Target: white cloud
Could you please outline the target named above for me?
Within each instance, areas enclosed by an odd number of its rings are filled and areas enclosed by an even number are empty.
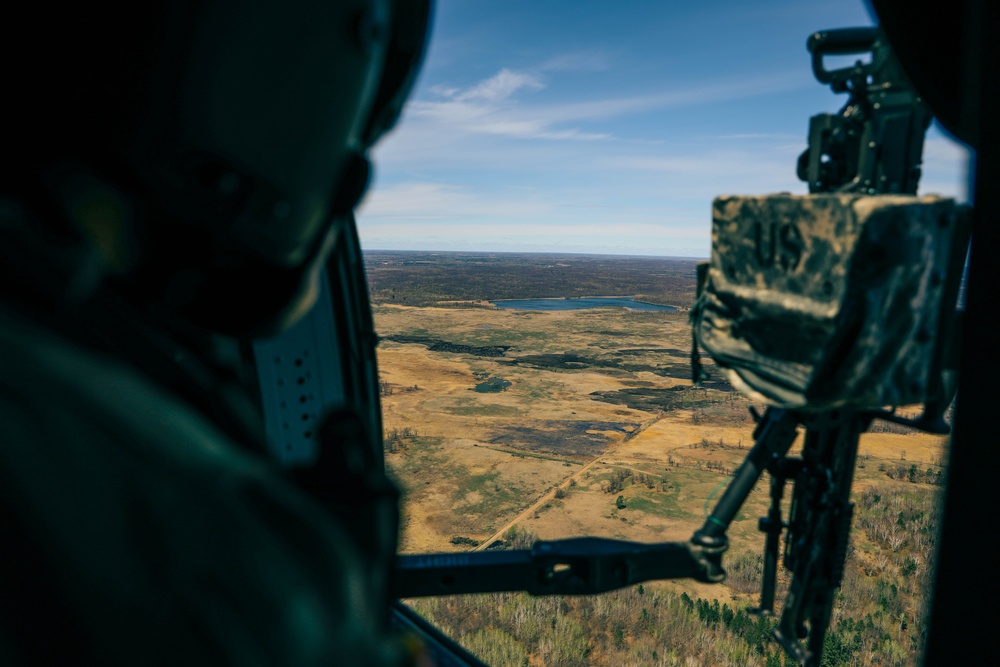
[[[573,103],[567,103],[541,108],[540,113],[554,122],[558,120],[593,120],[606,119],[634,113],[731,101],[777,92],[802,85],[803,77],[798,73],[768,75],[683,88],[678,88],[642,95],[602,99]]]
[[[515,92],[522,88],[527,88],[537,90],[545,87],[542,81],[537,77],[529,73],[517,72],[504,68],[494,76],[480,82],[464,92],[457,95],[456,99],[461,102],[482,100],[488,102],[495,102],[507,99]]]
[[[528,243],[552,243],[569,239],[590,244],[611,242],[620,243],[636,239],[657,243],[685,239],[697,241],[707,239],[710,231],[710,210],[707,199],[703,205],[680,207],[662,201],[644,205],[623,206],[579,199],[579,194],[567,189],[536,191],[529,188],[507,188],[499,192],[487,187],[474,187],[440,183],[410,182],[389,187],[372,194],[358,211],[359,229],[368,242],[392,243],[394,239],[432,237],[437,239],[458,238],[478,241],[501,237],[519,238]]]
[[[577,128],[553,128],[560,119],[558,112],[554,118],[543,112],[526,110],[511,98],[517,91],[528,90],[537,91],[546,87],[541,79],[533,74],[503,68],[495,75],[478,83],[463,91],[452,87],[436,86],[430,90],[443,99],[413,101],[407,108],[408,117],[422,120],[439,128],[441,132],[453,135],[457,132],[478,133],[525,139],[572,140],[594,141],[608,138],[610,134],[584,131]]]
[[[525,197],[522,192],[517,196],[485,195],[468,186],[438,183],[408,182],[378,190],[367,196],[358,212],[359,219],[451,220],[456,219],[466,220],[482,217],[509,217],[513,220],[550,214],[551,205],[532,197]]]
[[[369,194],[358,211],[358,219],[377,224],[382,228],[391,223],[423,228],[443,225],[453,229],[455,223],[470,224],[479,221],[499,222],[504,227],[520,227],[522,232],[535,233],[546,227],[585,230],[608,229],[619,224],[644,225],[650,234],[661,228],[664,221],[687,222],[699,228],[709,214],[708,203],[692,207],[672,205],[665,201],[637,202],[626,205],[611,203],[600,197],[589,198],[578,189],[571,187],[554,188],[508,187],[497,189],[489,185],[475,186],[422,182],[405,182],[381,189]]]
[[[806,184],[798,180],[793,163],[780,152],[763,150],[759,151],[710,151],[696,154],[624,155],[606,159],[607,169],[644,174],[646,180],[659,177],[662,183],[658,195],[665,197],[710,201],[720,194],[767,194],[784,191],[805,194]]]
[[[581,144],[564,145],[574,150],[559,151],[519,144],[497,155],[478,153],[466,169],[451,170],[455,175],[453,182],[423,180],[418,169],[411,179],[375,187],[359,211],[359,222],[369,247],[398,248],[450,248],[454,239],[467,239],[465,249],[495,245],[538,250],[559,248],[569,239],[597,250],[615,244],[616,251],[643,254],[703,254],[710,231],[711,199],[722,194],[763,194],[785,191],[804,193],[807,187],[796,179],[792,162],[764,146],[749,150],[721,150],[698,153],[669,152],[670,146],[653,154],[623,152],[627,144],[604,144],[598,156]],[[477,172],[486,162],[498,171]],[[513,245],[519,237],[527,246]],[[420,237],[431,245],[419,245]]]
[[[557,103],[539,75],[505,69],[466,88],[439,87],[407,107],[402,131],[377,150],[376,166],[384,160],[393,167],[392,183],[377,183],[358,214],[365,247],[556,251],[605,251],[644,254],[703,256],[708,250],[712,199],[720,194],[765,194],[783,191],[805,193],[807,188],[795,175],[795,158],[805,147],[805,139],[786,132],[745,132],[672,138],[658,145],[643,145],[634,139],[617,140],[611,131],[632,115],[689,107],[693,112],[732,101],[813,83],[799,74],[777,74],[627,95]],[[924,187],[946,192],[947,167],[965,161],[965,150],[946,139],[930,135],[926,146]]]
[[[731,140],[755,140],[759,139],[774,140],[781,140],[786,141],[800,139],[797,136],[789,133],[736,133],[732,134],[715,135],[713,139],[726,141]]]
[[[435,85],[430,88],[431,92],[442,97],[452,97],[458,93],[461,89],[454,87],[449,87],[441,85]]]
[[[522,98],[517,94],[527,91],[538,92],[546,87],[537,75],[505,69],[465,90],[436,85],[430,89],[437,99],[414,100],[407,106],[404,116],[405,121],[435,128],[444,137],[454,137],[456,133],[498,135],[521,139],[592,141],[613,138],[613,132],[582,129],[571,125],[583,122],[593,123],[644,112],[730,101],[779,91],[800,85],[803,78],[798,74],[778,74],[669,90],[642,95],[613,97],[572,102],[538,103],[531,98]]]

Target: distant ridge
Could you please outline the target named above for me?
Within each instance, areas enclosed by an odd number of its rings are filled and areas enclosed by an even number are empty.
[[[609,297],[627,297],[653,304],[688,309],[694,302],[696,258],[689,258],[561,253],[517,253],[495,252],[370,250],[363,254],[368,277],[370,295],[374,303],[422,307],[467,307],[460,303],[509,299],[578,298],[597,294]]]

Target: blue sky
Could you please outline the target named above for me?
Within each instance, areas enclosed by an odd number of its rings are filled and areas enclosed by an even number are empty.
[[[795,175],[795,161],[805,146],[809,116],[838,110],[845,100],[814,80],[805,43],[812,30],[873,24],[861,0],[437,0],[430,46],[417,86],[396,129],[374,149],[375,179],[357,215],[363,249],[566,252],[708,257],[710,245],[710,202],[715,195],[808,191]],[[925,146],[921,192],[966,198],[967,151],[933,126]]]

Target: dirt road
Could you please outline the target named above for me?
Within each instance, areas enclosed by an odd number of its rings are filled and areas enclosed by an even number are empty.
[[[507,532],[516,525],[532,516],[548,502],[554,499],[556,491],[569,485],[571,481],[581,477],[590,469],[614,451],[624,445],[643,431],[661,419],[665,413],[659,412],[655,416],[643,423],[632,432],[587,463],[574,473],[564,479],[553,489],[545,493],[534,503],[478,545],[471,551],[482,551],[497,540],[502,539]]]

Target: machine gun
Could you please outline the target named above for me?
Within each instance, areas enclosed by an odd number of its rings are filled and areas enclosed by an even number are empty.
[[[786,530],[783,566],[791,572],[791,582],[774,636],[799,665],[819,665],[835,596],[843,575],[853,508],[850,495],[859,437],[876,417],[935,433],[949,432],[943,416],[955,393],[959,285],[969,242],[970,211],[938,197],[911,197],[916,193],[924,134],[932,117],[914,93],[878,28],[817,32],[807,40],[817,80],[852,96],[838,115],[819,114],[810,121],[809,147],[798,160],[799,177],[809,182],[810,196],[720,197],[713,204],[713,249],[711,262],[700,271],[699,300],[692,314],[695,341],[694,370],[698,378],[697,345],[708,351],[733,385],[769,407],[758,421],[754,447],[708,521],[691,541],[725,547],[725,531],[764,468],[771,477],[771,509],[758,526],[766,535],[760,613],[773,614],[780,536]],[[872,51],[872,62],[830,72],[823,68],[823,55]],[[904,420],[885,407],[924,404],[922,417]],[[782,519],[781,502],[787,481],[794,483],[788,521]],[[798,426],[805,428],[800,457],[788,456]]]
[[[810,192],[900,193],[916,194],[924,137],[932,117],[930,112],[903,73],[901,66],[878,28],[853,28],[816,32],[807,40],[807,47],[812,55],[812,68],[818,82],[829,84],[834,93],[848,92],[849,100],[837,114],[818,114],[810,119],[808,149],[801,154],[797,168],[798,178],[808,183]],[[854,66],[830,71],[824,67],[823,58],[827,55],[843,55],[869,52],[871,59],[867,64],[858,59]]]
[[[954,393],[955,306],[969,233],[967,212],[950,200],[899,195],[916,191],[923,135],[930,118],[901,75],[876,29],[819,32],[808,40],[817,79],[853,96],[839,116],[815,116],[810,131],[810,146],[799,163],[816,195],[719,198],[713,203],[713,260],[699,270],[699,299],[692,313],[693,335],[735,386],[769,408],[755,419],[754,444],[710,516],[687,542],[648,544],[593,538],[535,542],[532,549],[396,556],[388,586],[389,599],[502,591],[526,591],[534,595],[600,593],[650,580],[688,578],[713,583],[723,581],[728,528],[764,471],[770,475],[771,508],[759,525],[765,536],[760,614],[774,614],[781,534],[786,532],[783,564],[793,576],[774,636],[798,664],[818,666],[836,592],[842,578],[853,510],[850,495],[859,437],[874,419],[887,419],[939,434],[949,429],[942,416]],[[325,442],[314,422],[333,405],[348,405],[360,412],[374,393],[371,369],[347,373],[361,359],[373,364],[370,330],[352,337],[339,334],[366,320],[358,290],[339,279],[340,294],[323,293],[320,304],[294,330],[255,348],[265,416],[275,455],[291,467],[308,466],[337,441]],[[442,665],[477,663],[398,605],[393,613],[399,626],[419,629]],[[822,55],[871,49],[873,63],[828,73],[822,66]],[[883,407],[924,403],[924,416],[910,421]],[[341,274],[360,257],[355,238],[351,250],[327,269]],[[788,481],[793,484],[789,517],[782,517],[781,504]],[[369,429],[378,432],[378,413],[370,413]]]

